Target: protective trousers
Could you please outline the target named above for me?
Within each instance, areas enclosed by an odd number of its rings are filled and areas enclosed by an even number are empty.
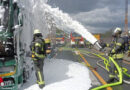
[[[37,80],[37,83],[40,85],[38,86],[42,88],[43,86],[44,88],[45,83],[44,80],[43,71],[44,59],[39,59],[37,60],[33,60],[34,62],[34,66]]]
[[[110,66],[109,77],[111,78],[115,78],[118,73],[115,65],[111,62],[110,61]],[[121,69],[122,67],[122,60],[124,59],[114,59],[119,66]]]

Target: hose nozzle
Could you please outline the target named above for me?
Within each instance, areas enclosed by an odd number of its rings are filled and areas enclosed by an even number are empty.
[[[94,44],[94,46],[97,50],[101,51],[102,47],[101,46],[98,42],[97,40]]]

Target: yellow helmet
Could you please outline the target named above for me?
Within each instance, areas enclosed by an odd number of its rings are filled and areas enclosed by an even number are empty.
[[[39,29],[35,29],[34,32],[34,34],[37,34],[41,33]]]

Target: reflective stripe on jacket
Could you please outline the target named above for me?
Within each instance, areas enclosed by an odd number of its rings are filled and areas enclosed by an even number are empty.
[[[43,40],[38,38],[33,42],[32,49],[32,56],[33,56],[32,58],[33,60],[37,60],[39,58],[45,58],[44,49],[45,51],[44,47],[45,43],[43,43]]]
[[[119,59],[123,58],[124,54],[123,55],[125,48],[125,44],[123,38],[120,37],[116,39],[115,40],[114,46],[111,52],[112,53],[112,57],[115,59]]]

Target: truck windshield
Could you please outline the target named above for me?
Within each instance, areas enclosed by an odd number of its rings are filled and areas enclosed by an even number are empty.
[[[75,37],[80,37],[82,36],[76,33],[72,33],[72,36]]]
[[[62,38],[64,36],[62,35],[56,35],[56,38]]]
[[[4,67],[0,67],[0,73],[4,73],[14,71],[15,70],[15,66],[2,66]]]

